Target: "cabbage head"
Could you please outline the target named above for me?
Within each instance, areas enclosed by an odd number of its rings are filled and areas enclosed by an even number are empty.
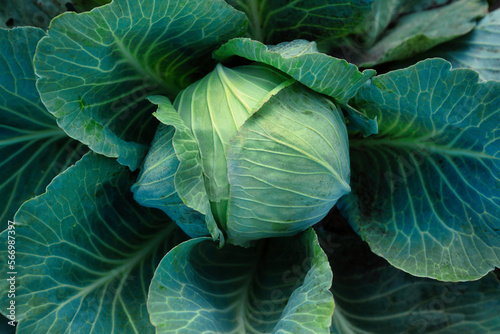
[[[168,189],[158,190],[159,182],[155,191],[163,194],[162,200],[154,203],[142,201],[146,197],[151,200],[151,194],[141,197],[141,191],[151,190],[152,174],[158,181],[174,174],[175,191],[183,204],[203,214],[208,221],[213,219],[217,225],[207,229],[214,235],[214,229],[220,229],[222,238],[227,237],[229,242],[240,245],[248,245],[250,241],[268,237],[289,236],[304,230],[321,220],[342,196],[350,191],[349,181],[350,173],[347,129],[340,109],[328,98],[313,91],[276,69],[259,63],[231,68],[218,64],[213,71],[181,92],[172,104],[164,97],[151,97],[151,101],[159,105],[156,116],[164,123],[175,127],[175,135],[157,136],[134,191],[140,204],[159,207],[175,219],[180,203],[163,199],[173,194]],[[172,159],[158,158],[158,146],[167,147],[173,146],[179,165]],[[184,226],[187,233],[193,236],[188,227]]]

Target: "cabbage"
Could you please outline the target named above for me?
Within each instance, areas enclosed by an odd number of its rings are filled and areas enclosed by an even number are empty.
[[[184,144],[179,138],[187,136],[191,137],[196,146],[200,161],[199,178],[203,180],[204,187],[198,187],[196,191],[205,194],[195,194],[192,189],[186,189],[186,178],[175,176],[175,188],[186,205],[196,210],[195,198],[202,196],[208,201],[211,213],[220,230],[227,235],[229,242],[239,245],[248,245],[249,241],[269,237],[290,236],[306,229],[321,220],[335,204],[339,198],[350,191],[349,180],[350,174],[347,130],[341,112],[330,99],[311,90],[288,76],[266,65],[257,63],[231,68],[218,64],[213,71],[181,92],[172,106],[166,98],[151,99],[160,106],[157,116],[164,124],[176,126],[176,133],[173,138],[173,146],[181,167],[177,170],[165,166],[176,162],[170,159],[154,168],[180,173],[191,165],[185,163],[193,154],[187,155]],[[171,216],[173,211],[179,210],[178,203],[162,203],[154,206],[161,209]],[[150,196],[144,194],[140,182],[134,189],[138,201]],[[155,146],[163,146],[171,139],[165,137],[153,144],[153,151]],[[148,183],[155,182],[154,178],[148,178]],[[159,172],[157,178],[165,177]],[[166,188],[164,196],[171,190]]]

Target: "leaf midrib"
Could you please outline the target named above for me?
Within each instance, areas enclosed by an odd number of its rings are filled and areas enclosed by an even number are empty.
[[[180,91],[166,84],[156,73],[148,71],[138,60],[127,50],[121,39],[116,36],[114,32],[108,24],[108,22],[104,19],[110,32],[112,35],[118,50],[124,57],[128,64],[129,64],[133,67],[135,71],[145,78],[151,77],[162,89],[163,93],[169,96],[175,96]],[[157,94],[155,90],[150,94],[152,95]],[[146,88],[146,84],[144,87]]]
[[[254,30],[254,34],[253,38],[259,41],[263,41],[264,36],[261,27],[261,21],[260,10],[258,2],[258,0],[250,0],[249,2],[249,6],[251,14],[251,19]]]
[[[62,129],[54,127],[54,128],[48,130],[36,131],[32,131],[29,135],[25,135],[7,139],[5,140],[0,140],[0,147],[19,143],[29,141],[33,141],[40,140],[53,137],[53,138],[64,137],[66,136],[65,132]]]
[[[137,252],[132,258],[126,260],[124,264],[110,271],[111,274],[103,277],[99,279],[90,285],[84,288],[78,293],[61,304],[54,310],[50,313],[57,312],[64,307],[69,303],[81,297],[87,296],[93,292],[97,287],[105,285],[114,279],[118,276],[125,272],[131,272],[136,266],[142,260],[153,251],[168,234],[172,232],[171,230],[177,227],[173,224],[171,224],[164,229],[159,234],[155,235],[153,239],[148,242],[146,247]]]
[[[433,145],[433,144],[423,140],[423,138],[413,138],[397,139],[386,138],[382,139],[350,139],[350,148],[362,149],[364,147],[370,148],[380,146],[404,148],[410,151],[426,151],[429,153],[434,153],[451,156],[464,156],[476,159],[481,159],[500,160],[500,159],[483,152],[455,148],[445,145]],[[425,140],[429,140],[428,136]]]
[[[248,329],[245,325],[249,323],[247,315],[246,315],[248,307],[247,306],[249,298],[250,289],[255,281],[255,277],[258,270],[259,265],[265,253],[265,249],[261,249],[261,251],[254,262],[249,274],[248,275],[248,279],[244,286],[240,289],[245,292],[240,299],[239,307],[236,313],[238,316],[237,327],[230,333],[243,333],[248,331]]]

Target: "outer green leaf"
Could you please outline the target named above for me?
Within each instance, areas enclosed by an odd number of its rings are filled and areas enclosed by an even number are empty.
[[[180,163],[178,168],[175,172],[174,166],[164,166],[172,172],[169,173],[175,173],[174,180],[175,190],[180,198],[184,204],[200,213],[204,216],[208,230],[211,233],[213,240],[220,239],[221,247],[224,243],[224,237],[216,223],[212,213],[208,196],[205,188],[203,170],[200,157],[198,144],[191,131],[186,125],[168,99],[161,96],[153,96],[148,98],[152,103],[158,105],[158,109],[154,114],[163,124],[170,125],[176,128],[172,141],[176,156]],[[177,214],[175,207],[160,207],[167,212],[176,215],[182,214],[197,215],[190,210],[180,206],[181,213]],[[200,219],[198,216],[193,223],[201,233],[203,227],[199,225]],[[187,225],[181,220],[175,220],[183,226]],[[170,164],[175,164],[175,160],[171,159]],[[164,190],[160,190],[163,194],[168,195]]]
[[[246,21],[243,13],[238,12],[221,0],[162,1],[158,0],[118,0],[83,14],[66,13],[53,20],[47,36],[38,45],[35,61],[36,72],[40,77],[37,83],[44,104],[58,119],[58,124],[71,136],[83,142],[96,152],[116,159],[134,171],[145,154],[156,125],[151,114],[154,107],[144,99],[148,96],[157,93],[172,97],[189,84],[208,67],[213,65],[209,56],[213,49],[230,38],[242,34],[246,27]]]
[[[374,0],[373,3],[372,10],[361,25],[357,28],[357,42],[366,47],[372,47],[383,34],[391,25],[391,24],[395,26],[401,16],[408,15],[418,12],[435,9],[439,7],[445,6],[460,0]]]
[[[447,5],[458,0],[373,0],[372,10],[367,16],[362,24],[357,29],[358,36],[356,41],[365,47],[369,47],[373,46],[390,26],[391,24],[396,25],[399,18],[403,15],[408,15],[417,12],[434,9],[441,6]]]
[[[192,237],[198,237],[210,234],[206,225],[204,216],[197,211],[187,206],[180,198],[175,187],[174,177],[179,167],[179,161],[176,155],[172,141],[175,131],[175,127],[160,124],[150,150],[145,160],[138,179],[131,189],[134,194],[134,199],[140,204],[146,207],[151,207],[161,209],[180,226],[185,233]]]
[[[487,13],[488,7],[486,0],[460,0],[439,8],[411,13],[401,17],[393,29],[389,30],[374,46],[362,53],[360,59],[355,61],[365,67],[372,66],[389,61],[402,59],[410,57],[416,54],[427,50],[438,44],[448,41],[465,34],[474,29],[477,19],[482,17]]]
[[[402,0],[373,0],[372,9],[358,29],[359,31],[360,42],[365,46],[372,46],[382,34],[394,18],[396,18],[404,4]],[[409,1],[413,2],[416,0],[411,0]],[[408,0],[405,1],[408,3]]]
[[[42,103],[35,86],[35,77],[32,61],[37,43],[45,35],[42,29],[27,27],[10,30],[0,29],[0,157],[0,196],[2,200],[0,204],[0,223],[5,224],[8,220],[12,220],[16,211],[23,202],[43,192],[54,176],[78,159],[87,150],[82,145],[71,139],[58,127],[54,118],[46,109]]]
[[[244,38],[237,38],[229,41],[215,52],[215,57],[223,61],[233,56],[238,56],[270,65],[286,73],[306,86],[320,93],[331,96],[339,103],[343,104],[353,97],[358,89],[377,72],[368,69],[360,74],[357,67],[342,60],[318,52],[315,43],[302,40],[297,40],[272,46],[267,46],[259,42]]]
[[[161,262],[154,276],[149,293],[148,306],[152,321],[158,333],[291,333],[328,333],[334,306],[331,294],[328,290],[331,285],[332,275],[326,256],[319,245],[314,231],[310,230],[295,237],[264,240],[255,247],[249,248],[227,245],[221,249],[212,241],[207,238],[192,239],[174,248]]]
[[[460,68],[470,68],[475,70],[483,80],[493,80],[500,81],[500,8],[485,16],[478,24],[472,32],[465,36],[454,40],[440,46],[436,49],[430,51],[427,55],[439,56],[446,59],[452,63],[453,67]]]
[[[282,41],[302,38],[312,40],[326,38],[335,38],[347,35],[362,21],[364,17],[371,9],[372,0],[337,0],[317,1],[299,0],[291,1],[279,0],[275,1],[255,0],[227,0],[230,4],[246,13],[250,20],[249,32],[251,37],[265,43],[277,43]]]
[[[478,281],[461,283],[450,283],[415,277],[398,270],[371,252],[358,238],[344,237],[334,239],[341,246],[337,248],[330,258],[335,275],[332,287],[336,305],[333,317],[332,333],[346,334],[393,333],[408,334],[412,333],[447,334],[463,333],[478,334],[500,332],[500,283],[494,274],[490,274]]]
[[[311,91],[298,83],[282,90],[270,100],[242,126],[229,145],[228,160],[228,172],[230,187],[227,232],[229,242],[241,245],[247,245],[249,241],[267,237],[290,236],[306,229],[321,220],[335,204],[340,197],[350,191],[349,182],[350,175],[347,131],[340,110],[328,99]]]
[[[450,71],[451,64],[441,59],[430,59],[403,70],[394,71],[374,78],[371,84],[361,89],[353,104],[370,115],[376,115],[379,122],[379,134],[362,140],[353,138],[350,142],[352,176],[351,181],[352,193],[339,202],[354,229],[367,241],[374,252],[384,257],[393,265],[414,275],[453,281],[478,279],[500,264],[500,140],[498,128],[500,121],[500,82],[478,83],[478,76],[474,71],[462,69]]]
[[[364,114],[349,105],[342,105],[343,109],[346,113],[346,116],[349,122],[348,125],[348,130],[356,131],[360,131],[362,135],[366,137],[370,135],[378,133],[378,125],[376,117],[373,119],[371,119]]]
[[[75,165],[56,177],[48,187],[46,193],[24,204],[15,216],[16,226],[16,313],[19,323],[17,334],[30,333],[153,333],[154,329],[149,321],[146,305],[147,288],[157,264],[169,249],[185,239],[185,234],[162,213],[144,208],[135,203],[129,190],[134,178],[126,168],[107,158],[92,153],[86,155]],[[6,310],[7,294],[2,294],[2,313]],[[3,291],[7,291],[7,281],[2,279],[0,285]],[[0,250],[2,258],[7,258],[7,247]],[[5,245],[8,230],[0,236]],[[5,260],[1,272],[8,273]]]

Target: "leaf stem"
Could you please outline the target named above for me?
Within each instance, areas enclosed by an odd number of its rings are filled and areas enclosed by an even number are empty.
[[[30,134],[11,138],[3,140],[0,140],[0,146],[12,145],[17,143],[29,141],[38,140],[45,138],[54,137],[61,137],[65,136],[65,132],[59,128],[54,128],[54,129],[39,131],[34,131]]]
[[[263,37],[262,30],[260,24],[261,24],[260,19],[260,12],[258,4],[258,0],[251,0],[249,1],[250,9],[250,14],[252,22],[253,32],[253,38],[259,41],[264,42],[265,42]]]

